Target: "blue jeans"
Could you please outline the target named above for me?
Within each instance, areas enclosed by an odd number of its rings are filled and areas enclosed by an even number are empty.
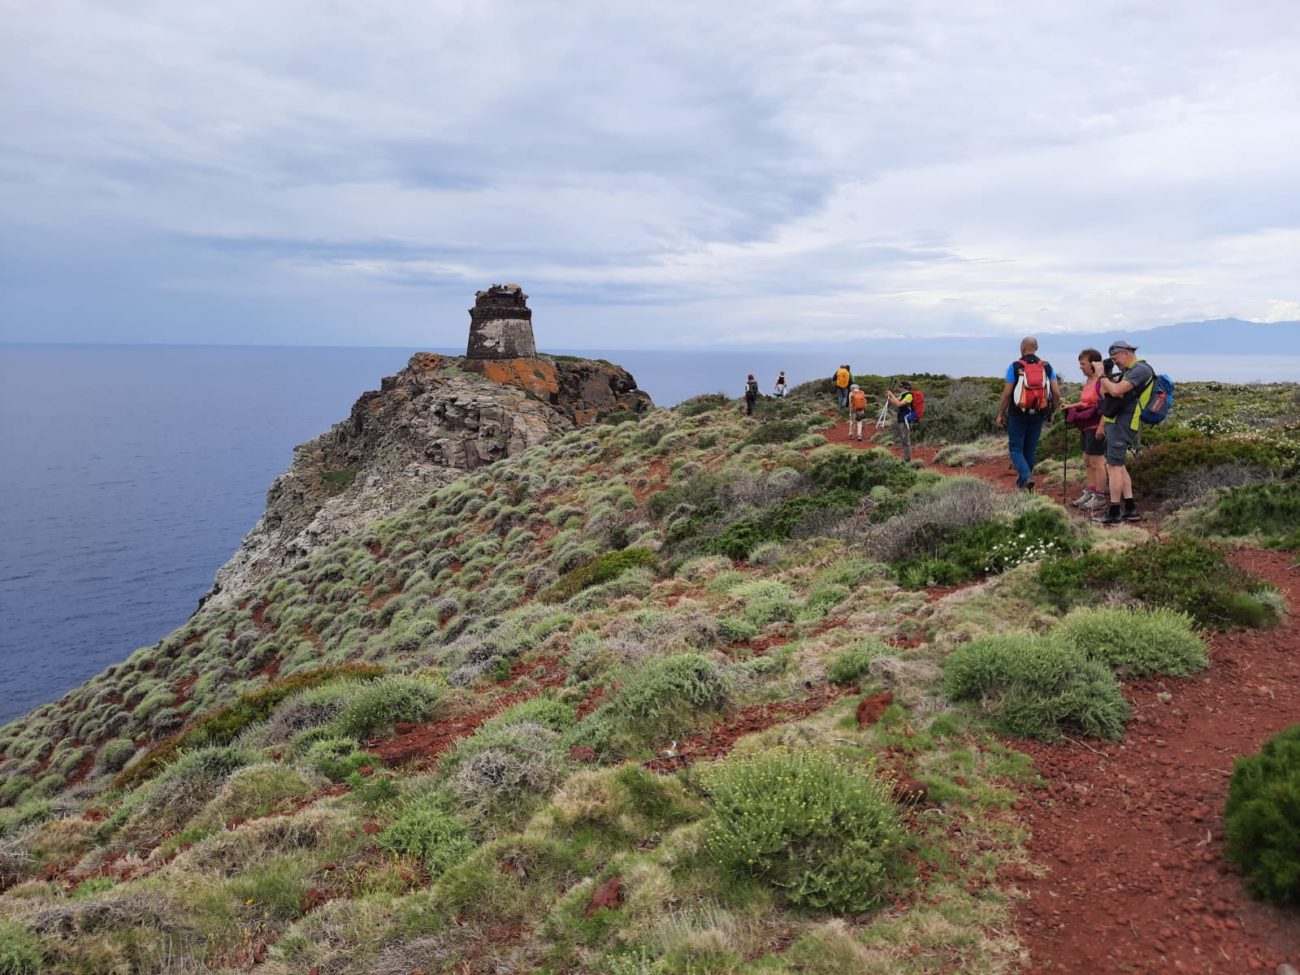
[[[1037,448],[1043,426],[1046,419],[1046,414],[1028,415],[1018,415],[1011,411],[1006,417],[1010,458],[1017,471],[1017,487],[1022,487],[1031,476],[1032,469],[1036,461]]]

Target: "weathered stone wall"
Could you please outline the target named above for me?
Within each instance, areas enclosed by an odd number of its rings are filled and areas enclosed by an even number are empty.
[[[494,285],[487,290],[476,293],[475,307],[470,310],[471,324],[466,358],[477,359],[532,358],[537,355],[531,320],[532,311],[527,307],[527,296],[517,284]]]

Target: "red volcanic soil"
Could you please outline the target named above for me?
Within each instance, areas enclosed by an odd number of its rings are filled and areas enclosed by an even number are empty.
[[[1153,678],[1129,682],[1125,689],[1135,716],[1122,743],[1015,744],[1033,757],[1044,780],[1042,789],[1019,801],[1025,821],[1032,831],[1029,855],[1048,872],[1040,879],[1017,877],[1028,898],[1017,909],[1017,927],[1031,957],[1027,972],[1170,972],[1205,973],[1274,972],[1280,963],[1300,964],[1300,913],[1260,904],[1246,896],[1243,879],[1223,861],[1223,810],[1234,757],[1255,752],[1268,737],[1300,720],[1300,622],[1293,617],[1274,629],[1219,634],[1212,638],[1211,668],[1200,676],[1184,679]],[[1279,586],[1292,606],[1300,606],[1300,575],[1286,553],[1244,550],[1234,556],[1237,565]]]

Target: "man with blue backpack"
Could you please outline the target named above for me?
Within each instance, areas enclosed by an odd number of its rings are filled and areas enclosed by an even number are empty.
[[[1137,348],[1126,341],[1120,340],[1111,344],[1108,350],[1110,358],[1103,363],[1106,374],[1101,380],[1102,410],[1106,462],[1109,484],[1109,505],[1107,511],[1094,517],[1093,521],[1105,526],[1141,519],[1133,494],[1132,482],[1126,466],[1128,452],[1137,446],[1141,424],[1162,422],[1173,402],[1173,384],[1166,376],[1158,376],[1146,361],[1137,357]]]

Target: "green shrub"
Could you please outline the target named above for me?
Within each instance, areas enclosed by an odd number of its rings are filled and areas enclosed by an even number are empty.
[[[570,703],[556,700],[548,696],[539,696],[519,703],[507,708],[481,726],[479,731],[488,731],[523,722],[531,722],[558,732],[569,728],[576,722],[576,706]]]
[[[1113,668],[1122,668],[1131,676],[1155,674],[1184,676],[1203,670],[1209,663],[1206,643],[1193,629],[1191,617],[1170,609],[1138,610],[1118,608],[1083,608],[1073,612],[1060,623],[1054,632],[1069,645],[1091,659],[1099,660]]]
[[[335,782],[342,782],[362,766],[376,766],[379,761],[378,756],[359,750],[356,739],[332,737],[319,740],[312,743],[303,757],[303,763]]]
[[[757,427],[745,438],[744,443],[750,445],[785,443],[792,441],[803,435],[807,431],[808,427],[806,420],[793,419],[772,419],[762,423]]]
[[[730,618],[722,618],[717,621],[718,633],[723,641],[729,643],[743,643],[753,639],[757,634],[759,628],[749,621]]]
[[[1169,540],[1158,539],[1120,551],[1093,554],[1047,562],[1039,569],[1039,580],[1049,596],[1062,608],[1094,599],[1100,593],[1121,591],[1153,607],[1165,607],[1186,613],[1201,627],[1224,629],[1238,626],[1266,626],[1276,621],[1275,589],[1228,563],[1220,549],[1199,539],[1180,537]]]
[[[694,397],[683,402],[674,408],[674,412],[684,417],[692,417],[713,411],[725,405],[729,401],[724,393],[712,393]]]
[[[1278,452],[1263,441],[1234,439],[1226,437],[1193,436],[1175,441],[1157,444],[1144,449],[1130,461],[1127,468],[1132,478],[1135,491],[1142,496],[1163,495],[1194,471],[1221,466],[1251,467],[1263,470],[1275,470],[1279,463]]]
[[[1300,483],[1293,481],[1280,481],[1246,485],[1229,489],[1219,496],[1209,517],[1209,528],[1217,533],[1230,536],[1254,534],[1283,538],[1295,532],[1300,524]]]
[[[8,922],[0,922],[0,975],[37,975],[42,969],[44,955],[39,942],[35,935],[20,925]]]
[[[469,829],[452,814],[448,798],[441,793],[425,792],[411,797],[404,803],[396,819],[379,837],[379,845],[394,852],[420,857],[432,876],[437,877],[466,858],[476,847]]]
[[[973,441],[989,435],[994,429],[994,422],[997,412],[1000,386],[995,388],[994,381],[965,379],[954,382],[945,394],[939,394],[923,382],[919,385],[927,394],[925,417],[914,426],[912,434],[915,443],[957,443]]]
[[[746,757],[734,757],[717,767],[706,778],[714,813],[706,833],[708,849],[723,869],[738,876],[755,878],[777,889],[791,904],[843,913],[867,911],[889,896],[907,872],[906,857],[910,844],[887,787],[865,770],[819,752],[775,749]]]
[[[945,692],[953,701],[977,701],[996,727],[1018,737],[1055,740],[1065,728],[1076,729],[1092,737],[1114,739],[1121,737],[1130,710],[1111,671],[1101,662],[1089,660],[1061,640],[1025,634],[985,636],[954,650],[945,663]]]
[[[606,553],[567,572],[555,583],[538,594],[537,600],[547,603],[565,602],[582,590],[612,581],[626,571],[636,567],[646,567],[657,572],[659,568],[659,560],[655,554],[644,548],[625,548]]]
[[[1286,905],[1300,905],[1300,723],[1279,733],[1266,742],[1258,754],[1236,759],[1225,810],[1226,830],[1226,855],[1249,875],[1252,893],[1264,900]]]
[[[721,709],[729,699],[730,687],[726,677],[712,661],[700,654],[687,652],[652,659],[630,675],[616,699],[615,711],[639,721],[655,722],[684,710],[689,712]]]
[[[819,452],[808,473],[811,481],[825,490],[843,489],[861,494],[881,485],[897,489],[910,487],[917,479],[916,471],[884,450],[874,449],[862,451],[843,448],[834,448]]]
[[[935,556],[908,559],[898,564],[897,570],[900,584],[910,588],[923,588],[930,585],[954,585],[989,574],[999,574],[1023,562],[1048,559],[1080,550],[1085,543],[1078,539],[1066,515],[1057,507],[1038,507],[1022,513],[1010,525],[994,520],[984,521],[960,530],[948,541],[940,545]]]
[[[877,657],[889,654],[891,650],[887,645],[875,640],[866,640],[842,651],[834,657],[827,667],[827,676],[831,683],[842,686],[857,684],[867,673],[871,661]]]
[[[469,810],[476,821],[510,826],[547,796],[559,783],[568,767],[568,761],[559,747],[559,735],[536,723],[524,722],[478,732],[456,749],[454,767],[448,786],[464,808]]]
[[[433,714],[440,695],[439,689],[433,684],[405,676],[395,675],[361,686],[332,724],[343,736],[363,740],[391,727],[397,722],[416,722],[425,720]]]
[[[98,760],[105,771],[115,773],[119,772],[130,760],[137,750],[134,742],[128,738],[114,738],[104,744],[99,753]]]
[[[246,728],[269,717],[278,705],[292,694],[339,680],[362,680],[374,678],[384,672],[381,667],[348,663],[297,672],[242,696],[233,703],[220,708],[152,748],[120,773],[114,781],[114,787],[128,788],[149,777],[174,759],[182,749],[198,748],[232,742]]]

